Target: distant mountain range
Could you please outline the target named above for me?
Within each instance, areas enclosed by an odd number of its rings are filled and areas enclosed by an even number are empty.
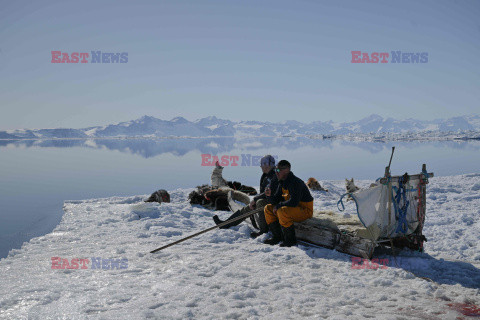
[[[360,134],[405,133],[412,132],[416,133],[429,131],[450,132],[480,131],[480,116],[476,115],[455,117],[447,119],[425,120],[408,119],[404,120],[398,120],[391,118],[384,118],[378,115],[373,114],[356,122],[335,123],[331,121],[316,121],[309,123],[304,123],[291,120],[278,123],[258,121],[242,121],[236,122],[222,119],[212,116],[193,121],[189,121],[182,117],[177,117],[170,120],[164,120],[149,116],[144,116],[138,119],[111,125],[91,127],[80,129],[61,128],[53,129],[24,129],[4,131],[0,131],[0,139],[35,139],[58,138],[86,138],[139,137],[177,137],[240,136],[280,136],[303,135],[337,135]]]

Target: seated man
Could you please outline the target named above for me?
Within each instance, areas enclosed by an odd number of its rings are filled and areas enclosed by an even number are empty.
[[[281,160],[277,165],[275,170],[279,184],[275,194],[271,196],[271,189],[265,192],[267,196],[271,198],[271,204],[266,205],[264,211],[267,224],[273,236],[272,238],[265,240],[266,244],[274,245],[279,243],[283,240],[280,246],[285,247],[289,247],[297,244],[293,222],[300,222],[312,217],[313,213],[313,199],[308,188],[304,182],[293,174],[290,170],[291,166],[289,162],[285,160]]]
[[[217,225],[226,221],[233,219],[246,213],[256,208],[264,207],[267,203],[267,197],[264,192],[268,188],[276,188],[278,182],[274,171],[275,167],[275,161],[274,157],[270,155],[265,155],[260,162],[260,166],[263,174],[260,179],[260,194],[256,195],[249,205],[233,214],[225,221],[220,220],[216,214],[213,218]],[[251,235],[253,239],[264,233],[268,232],[268,227],[265,219],[264,212],[256,213],[255,217],[251,216],[253,226],[258,226],[259,232],[253,232]],[[241,223],[245,219],[239,219],[220,228],[226,229]]]

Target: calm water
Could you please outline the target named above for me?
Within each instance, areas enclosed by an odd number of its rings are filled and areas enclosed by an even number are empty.
[[[290,161],[293,173],[306,180],[310,175],[320,180],[340,180],[345,178],[372,179],[382,176],[389,159],[391,147],[396,146],[392,169],[392,174],[419,173],[422,163],[426,163],[428,170],[440,176],[480,172],[480,142],[429,142],[361,143],[303,138],[253,138],[245,139],[223,138],[189,139],[79,140],[9,141],[0,141],[0,257],[5,257],[10,249],[19,248],[24,241],[51,231],[61,221],[63,200],[67,200],[115,196],[126,196],[150,193],[161,188],[167,189],[188,188],[209,182],[212,167],[202,166],[202,154],[238,157],[238,166],[225,166],[224,177],[229,180],[236,180],[248,185],[258,186],[260,170],[257,165],[251,165],[247,158],[271,154]]]

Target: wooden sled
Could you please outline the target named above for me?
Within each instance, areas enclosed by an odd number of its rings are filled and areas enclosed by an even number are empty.
[[[422,220],[417,229],[413,234],[406,236],[389,239],[379,239],[373,240],[368,237],[369,232],[363,225],[356,215],[345,216],[336,214],[332,211],[319,211],[315,210],[312,218],[302,222],[294,224],[297,239],[314,245],[336,250],[340,252],[370,260],[373,257],[375,249],[380,246],[384,249],[387,245],[394,253],[394,248],[407,248],[414,250],[422,251],[425,238],[422,234],[426,208],[426,186],[427,180],[421,185],[422,199]],[[249,204],[250,198],[246,195],[236,191],[228,193],[228,200],[230,209],[234,212]],[[391,176],[389,180],[394,181],[400,179],[402,176]],[[434,177],[433,173],[428,173],[427,178]],[[426,172],[425,164],[421,171]],[[416,177],[420,175],[414,175],[411,177]]]
[[[339,224],[335,221],[333,212],[323,211],[314,211],[314,215],[312,218],[299,223],[295,223],[295,232],[298,239],[305,242],[331,249],[354,256],[361,257],[367,259],[371,259],[376,245],[375,241],[365,238],[360,237],[355,235],[355,229],[360,229],[364,227],[355,215],[351,217],[348,225]]]

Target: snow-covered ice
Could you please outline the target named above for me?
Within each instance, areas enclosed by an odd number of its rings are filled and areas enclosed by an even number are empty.
[[[249,237],[250,229],[245,223],[228,230],[215,230],[154,254],[149,251],[213,225],[212,216],[216,213],[225,219],[227,212],[214,212],[188,203],[188,194],[192,189],[169,190],[172,202],[168,204],[142,203],[146,196],[120,197],[65,202],[63,219],[53,232],[33,239],[0,261],[0,317],[7,319],[47,319],[52,318],[83,319],[88,318],[119,319],[296,319],[303,318],[358,319],[369,318],[392,319],[454,319],[464,316],[453,307],[457,304],[480,304],[480,173],[455,176],[432,178],[427,189],[427,218],[424,230],[426,236],[425,253],[403,251],[396,257],[380,256],[390,260],[386,269],[352,269],[352,261],[349,255],[326,249],[301,246],[288,248],[263,245],[264,236],[254,240]],[[336,202],[344,190],[343,181],[321,181],[330,192],[314,192],[315,209],[336,210]],[[88,259],[87,269],[52,269],[52,257]],[[92,258],[106,259],[128,259],[128,268],[92,269]],[[371,181],[355,181],[361,187],[367,187]],[[347,207],[347,213],[354,213],[351,202]]]

